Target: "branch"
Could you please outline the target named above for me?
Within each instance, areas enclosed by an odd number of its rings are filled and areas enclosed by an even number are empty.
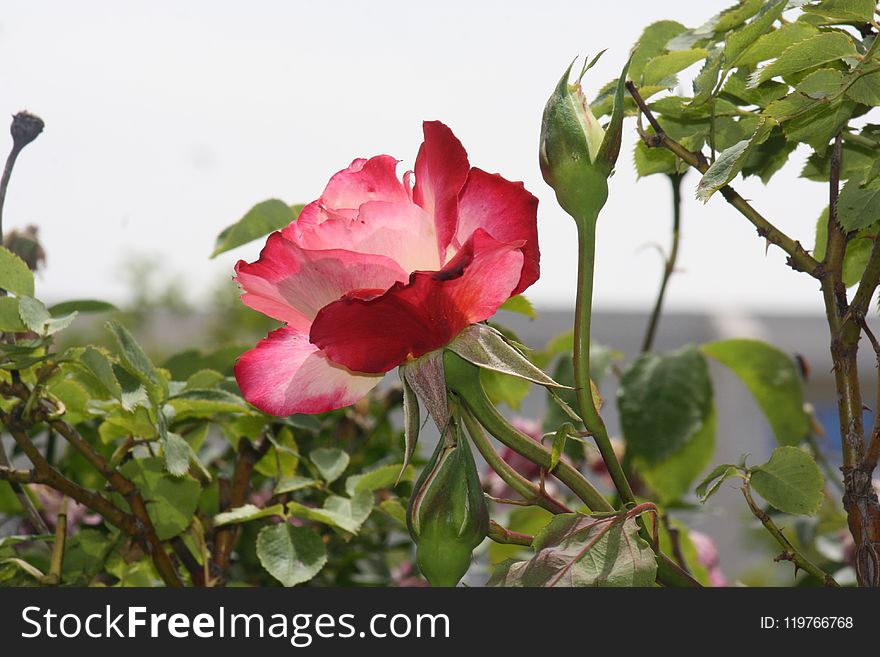
[[[673,198],[672,202],[673,212],[673,222],[672,241],[669,255],[666,259],[660,288],[642,345],[641,352],[648,352],[652,349],[662,309],[664,299],[669,280],[674,272],[678,253],[680,234],[681,192],[681,184],[684,174],[675,173],[668,176],[672,186]]]
[[[44,520],[28,495],[24,487],[24,482],[10,481],[11,487],[31,525],[38,534],[49,534],[50,531]],[[11,469],[11,462],[2,443],[0,443],[0,468]]]
[[[789,254],[788,263],[793,268],[818,278],[821,272],[820,263],[816,260],[797,242],[778,229],[754,208],[729,185],[726,185],[719,190],[728,203],[736,209],[754,225],[759,235]],[[691,151],[672,139],[665,133],[633,83],[629,80],[625,85],[644,116],[655,130],[654,135],[642,134],[643,141],[650,147],[663,147],[670,151],[686,163],[702,173],[706,172],[710,165],[703,153]]]
[[[796,569],[799,568],[810,574],[829,587],[835,587],[839,586],[833,577],[814,564],[802,554],[785,536],[782,531],[773,521],[766,512],[757,505],[751,495],[748,482],[744,482],[742,489],[743,494],[751,511],[784,549],[783,559],[791,561],[795,564]]]
[[[238,445],[238,457],[236,461],[228,503],[220,510],[225,510],[242,506],[246,501],[254,466],[269,450],[271,443],[267,436],[264,436],[259,447],[255,449],[248,438],[240,437]],[[217,569],[221,574],[225,574],[230,565],[230,556],[239,532],[239,527],[235,525],[225,525],[216,529],[214,533],[214,563]]]

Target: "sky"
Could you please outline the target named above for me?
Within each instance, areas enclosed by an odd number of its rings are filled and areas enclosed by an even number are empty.
[[[583,81],[588,97],[617,75],[643,28],[658,19],[675,19],[693,28],[730,4],[733,0],[608,2],[593,0],[396,2],[343,0],[234,3],[214,0],[127,2],[4,0],[0,23],[0,118],[26,108],[46,120],[46,131],[19,157],[4,211],[4,230],[37,223],[49,261],[38,279],[38,295],[51,303],[72,298],[102,298],[123,304],[130,294],[126,272],[133,262],[148,262],[159,280],[177,283],[195,306],[209,309],[214,288],[230,280],[235,261],[256,259],[262,243],[254,242],[209,261],[216,234],[258,202],[272,197],[295,203],[317,199],[330,176],[356,157],[387,153],[401,160],[400,173],[411,167],[421,141],[421,120],[438,119],[450,126],[468,150],[471,164],[522,182],[538,197],[542,277],[526,294],[540,307],[565,308],[573,304],[576,258],[574,225],[541,178],[536,154],[543,105],[571,58],[609,49]],[[768,252],[751,225],[717,196],[704,206],[692,197],[699,177],[693,172],[685,179],[680,267],[667,293],[667,309],[681,311],[790,313],[821,312],[821,298],[816,281],[788,269],[778,248]],[[662,176],[637,180],[630,160],[636,132],[630,119],[609,199],[599,222],[594,305],[600,309],[647,310],[656,296],[662,264],[656,245],[668,248],[671,222],[669,182]],[[734,184],[771,221],[810,248],[817,216],[827,201],[823,185],[797,178],[806,151],[799,151],[766,188],[754,178]],[[0,152],[6,153],[12,138],[0,131]]]

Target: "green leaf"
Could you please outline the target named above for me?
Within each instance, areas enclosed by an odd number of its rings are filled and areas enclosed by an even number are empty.
[[[296,220],[303,205],[289,206],[276,198],[259,203],[250,209],[242,219],[224,229],[218,236],[211,258],[285,227]]]
[[[699,430],[681,449],[655,464],[643,463],[639,458],[635,463],[639,476],[655,491],[661,504],[668,505],[678,501],[690,492],[693,483],[711,461],[715,451],[716,415],[712,408]]]
[[[865,173],[874,163],[877,156],[874,149],[860,145],[852,144],[844,139],[842,147],[841,158],[839,173],[841,180],[847,180],[854,177],[863,177]],[[830,167],[831,153],[827,152],[822,156],[815,153],[811,154],[801,172],[801,177],[827,185],[830,175]]]
[[[217,527],[230,524],[238,524],[268,517],[285,516],[284,504],[276,504],[265,508],[261,508],[251,504],[247,504],[218,514],[214,518],[214,525]]]
[[[775,58],[780,53],[789,47],[808,38],[819,34],[819,30],[810,24],[802,22],[793,22],[784,24],[777,29],[763,35],[755,41],[745,35],[745,39],[738,37],[746,49],[742,54],[733,64],[742,67],[752,67],[759,63]],[[776,3],[778,8],[785,5],[784,0]],[[729,44],[733,37],[727,40]]]
[[[375,500],[371,491],[361,491],[351,498],[346,498],[338,496],[331,496],[326,500],[323,508],[308,507],[297,502],[288,502],[287,507],[289,513],[295,517],[325,524],[350,534],[356,534],[372,510]]]
[[[163,441],[163,454],[166,468],[171,475],[178,477],[188,474],[189,469],[189,463],[192,455],[192,451],[188,443],[178,434],[171,432],[167,432]]]
[[[245,413],[250,411],[249,406],[241,397],[221,389],[209,388],[207,389],[188,389],[171,398],[168,402],[175,410],[177,414],[176,419],[180,420],[186,418],[206,418],[210,419],[221,413]]]
[[[762,143],[769,137],[772,128],[769,124],[761,122],[752,137],[740,141],[719,153],[715,160],[703,175],[696,189],[696,197],[705,203],[713,194],[731,181],[745,165],[753,148]]]
[[[752,74],[749,79],[750,86],[754,87],[774,77],[784,76],[846,57],[856,57],[858,53],[852,39],[843,32],[824,32],[793,44],[782,52],[777,59]]]
[[[758,176],[766,186],[772,176],[784,166],[797,147],[797,143],[788,141],[780,128],[775,128],[766,141],[755,146],[751,151],[742,167],[741,173],[744,178],[750,176]]]
[[[379,489],[392,488],[402,481],[412,481],[415,477],[415,469],[411,466],[405,466],[398,463],[378,467],[368,472],[348,477],[345,483],[345,489],[348,496],[353,496],[363,491],[371,492]]]
[[[77,424],[89,419],[89,403],[91,396],[87,389],[74,380],[60,379],[54,379],[47,387],[49,393],[60,401],[65,406],[65,421],[71,424]]]
[[[833,20],[844,21],[851,21],[861,23],[871,23],[876,9],[876,0],[824,0],[816,4],[810,4],[802,8],[803,12],[817,14]]]
[[[697,189],[697,197],[704,202],[708,201],[712,194],[732,180],[745,163],[751,143],[751,139],[745,139],[721,152],[700,180]]]
[[[837,217],[838,221],[845,231],[859,230],[880,221],[880,180],[876,180],[863,188],[858,179],[850,179],[844,186],[839,195],[837,205]]]
[[[278,495],[314,487],[320,487],[320,482],[314,479],[293,474],[280,479],[273,490],[274,494]]]
[[[310,460],[315,466],[324,480],[329,484],[340,477],[348,466],[350,459],[349,455],[345,451],[335,448],[319,448],[312,451],[309,455]]]
[[[775,21],[780,17],[786,6],[788,0],[773,0],[772,2],[766,3],[755,18],[746,26],[729,35],[725,42],[724,55],[726,62],[726,69],[729,70],[735,66],[742,65],[740,59],[752,46],[756,44],[756,40],[767,32]]]
[[[4,247],[0,246],[0,288],[19,296],[33,297],[34,293],[34,279],[33,274],[27,265],[21,258]]]
[[[821,506],[824,484],[820,470],[811,456],[796,447],[784,446],[775,449],[767,463],[751,469],[749,478],[750,486],[775,508],[786,513],[811,515],[817,512]]]
[[[728,97],[742,105],[756,105],[760,107],[765,107],[771,103],[785,96],[790,91],[787,84],[771,81],[766,82],[754,88],[747,87],[747,71],[743,68],[728,76],[722,90],[722,96]]]
[[[148,513],[161,540],[167,540],[177,535],[188,527],[198,505],[200,485],[192,476],[174,477],[165,472],[164,461],[158,458],[137,458],[128,461],[118,469],[138,486],[146,503]]]
[[[54,305],[49,308],[51,315],[55,317],[68,314],[75,312],[88,313],[119,312],[113,304],[103,301],[81,299],[83,300],[72,300],[59,303]]]
[[[858,76],[847,89],[846,93],[848,97],[857,102],[865,105],[872,106],[880,105],[880,71],[876,71],[868,74]]]
[[[484,324],[473,324],[460,333],[447,347],[464,359],[480,367],[521,378],[548,387],[563,387],[536,366],[518,349],[507,340],[500,332]]]
[[[122,398],[122,389],[113,371],[112,363],[109,357],[101,350],[92,346],[87,346],[82,352],[77,360],[77,364],[84,368],[94,376],[106,392],[112,397],[121,400]]]
[[[26,332],[28,328],[21,319],[19,312],[19,299],[11,297],[5,296],[0,298],[0,331],[7,332]]]
[[[702,68],[694,80],[693,85],[694,96],[690,103],[691,106],[698,106],[704,104],[712,95],[717,85],[723,61],[723,50],[717,46],[711,50]]]
[[[653,23],[644,29],[633,51],[629,72],[632,80],[640,80],[647,62],[664,52],[667,44],[672,38],[685,31],[685,27],[680,23],[669,20],[664,20]]]
[[[820,154],[824,153],[831,139],[840,131],[853,115],[857,107],[857,103],[847,100],[839,100],[828,104],[821,104],[815,109],[801,113],[796,117],[784,123],[783,128],[787,139],[791,141],[803,142],[809,145]]]
[[[120,362],[125,369],[142,383],[150,394],[151,399],[155,404],[163,401],[167,393],[166,383],[158,376],[153,364],[128,330],[116,321],[109,321],[106,325],[114,337],[119,348]]]
[[[51,335],[69,326],[76,317],[76,311],[63,317],[53,318],[44,304],[37,299],[27,296],[20,296],[19,301],[19,314],[22,321],[30,330],[42,336]]]
[[[675,74],[708,56],[708,51],[700,48],[695,49],[674,51],[654,57],[646,63],[642,76],[642,85],[662,85],[675,86]]]
[[[823,68],[812,72],[796,85],[796,90],[812,99],[823,99],[838,95],[846,81],[846,76],[839,70],[827,68]]]
[[[531,383],[527,380],[480,367],[479,375],[483,387],[493,404],[506,403],[512,410],[519,410],[523,400],[531,390]]]
[[[636,144],[633,157],[636,170],[638,176],[643,177],[654,174],[661,173],[669,174],[677,172],[678,166],[678,161],[675,155],[669,151],[663,148],[650,148],[643,140],[639,140]]]
[[[379,508],[398,523],[402,527],[406,528],[406,509],[398,498],[394,498],[384,500],[379,504]]]
[[[621,520],[606,518],[602,519],[580,514],[557,514],[535,538],[533,545],[536,554],[528,561],[506,562],[497,568],[487,585],[510,587],[572,587],[607,586],[645,587],[653,585],[657,569],[655,555],[648,545],[638,534],[638,526],[634,519]]]
[[[499,307],[499,310],[504,310],[526,316],[532,319],[536,318],[537,314],[531,302],[523,295],[519,294],[510,298]]]
[[[283,523],[262,528],[257,537],[256,552],[261,564],[271,575],[285,586],[290,587],[308,581],[318,574],[327,561],[326,549],[322,540],[316,533],[306,527],[296,527]]]
[[[623,375],[618,394],[618,404],[622,428],[627,442],[627,453],[640,457],[650,464],[656,464],[680,450],[686,443],[694,438],[703,425],[711,408],[712,390],[705,358],[692,346],[687,346],[677,351],[666,354],[642,354]]]
[[[708,343],[702,346],[702,352],[726,366],[737,376],[750,391],[767,418],[780,445],[798,445],[810,434],[809,419],[803,409],[804,401],[802,384],[793,360],[785,353],[766,343],[750,339],[731,339]]]
[[[722,464],[713,469],[703,480],[697,487],[695,491],[701,502],[704,503],[716,492],[724,481],[738,474],[739,470],[737,466],[732,464]]]
[[[849,288],[859,282],[869,259],[875,239],[878,234],[878,224],[874,224],[859,231],[848,240],[844,257],[842,277],[845,285]],[[816,240],[813,252],[816,259],[820,261],[824,259],[827,240],[828,208],[826,207],[821,213],[816,226]]]
[[[566,443],[567,437],[571,434],[576,435],[576,431],[571,423],[565,423],[558,429],[554,435],[551,448],[551,460],[548,472],[552,472],[556,467],[560,461]]]

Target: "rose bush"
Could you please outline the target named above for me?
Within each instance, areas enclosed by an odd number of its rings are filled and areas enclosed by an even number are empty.
[[[270,236],[256,263],[238,262],[235,273],[246,305],[286,324],[239,358],[234,372],[245,398],[260,409],[279,416],[321,412],[349,405],[364,396],[390,369],[446,345],[467,327],[490,317],[506,299],[527,289],[539,276],[539,258],[536,222],[537,199],[520,184],[470,166],[465,149],[447,126],[437,121],[423,123],[424,138],[413,169],[398,179],[395,159],[387,155],[358,159],[332,177],[320,198],[304,207],[296,222]]]

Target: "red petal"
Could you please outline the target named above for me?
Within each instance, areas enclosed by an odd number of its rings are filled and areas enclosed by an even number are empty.
[[[438,246],[441,257],[445,255],[447,247],[454,236],[457,222],[458,195],[468,177],[469,165],[466,152],[461,143],[447,126],[437,121],[425,121],[423,125],[424,141],[419,150],[415,165],[415,186],[413,190],[413,200],[433,216],[437,228]]]
[[[311,341],[325,352],[331,360],[358,372],[385,372],[404,362],[445,346],[467,326],[490,317],[504,301],[508,299],[520,278],[523,266],[522,242],[501,243],[482,230],[478,229],[448,265],[438,272],[414,272],[408,284],[398,283],[381,296],[367,300],[349,295],[323,308],[316,316],[310,334]]]
[[[318,413],[350,405],[361,398],[380,381],[382,377],[354,373],[331,361],[316,347],[310,343],[306,334],[291,328],[285,327],[272,332],[254,348],[243,354],[235,364],[235,375],[244,398],[258,408],[273,415],[285,416],[297,413]]]
[[[522,274],[513,294],[519,294],[538,279],[540,258],[537,231],[537,211],[538,199],[525,189],[521,182],[511,182],[496,174],[491,174],[477,168],[472,168],[459,198],[457,231],[453,244],[465,242],[474,231],[481,228],[497,240],[503,242],[524,241],[522,249],[524,257]]]

